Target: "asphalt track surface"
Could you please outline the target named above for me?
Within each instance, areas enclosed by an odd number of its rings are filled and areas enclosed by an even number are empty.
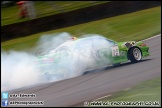
[[[89,100],[93,100],[103,96],[111,94],[115,92],[129,88],[136,84],[140,83],[140,82],[158,77],[161,77],[161,34],[160,36],[147,40],[144,41],[150,48],[149,52],[151,53],[149,57],[143,58],[142,62],[134,63],[126,62],[117,67],[108,66],[105,70],[96,71],[87,73],[87,74],[73,78],[60,81],[53,83],[44,84],[29,88],[15,90],[8,93],[17,93],[15,94],[24,93],[29,94],[33,93],[36,94],[36,98],[9,98],[9,101],[44,101],[44,105],[39,105],[39,107],[52,107],[63,106],[61,107],[68,106],[75,106],[80,103],[82,103]],[[19,107],[20,105],[17,106],[13,105],[11,106]]]

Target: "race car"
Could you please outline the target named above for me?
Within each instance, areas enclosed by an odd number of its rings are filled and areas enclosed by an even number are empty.
[[[117,42],[107,38],[100,36],[90,36],[92,37],[78,38],[73,39],[73,41],[69,41],[65,42],[49,52],[49,53],[37,57],[38,59],[39,67],[41,67],[42,72],[48,74],[56,74],[57,72],[57,75],[62,72],[65,74],[66,73],[73,71],[77,72],[80,71],[80,74],[83,74],[83,71],[93,70],[98,68],[105,67],[111,64],[114,66],[120,65],[120,63],[125,62],[129,60],[134,63],[141,61],[142,59],[150,54],[149,52],[149,48],[145,43],[141,41],[137,42],[135,41],[121,42]]]

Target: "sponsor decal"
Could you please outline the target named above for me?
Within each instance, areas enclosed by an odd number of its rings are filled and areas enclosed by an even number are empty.
[[[120,56],[124,56],[125,55],[125,51],[121,51],[120,54]]]
[[[116,56],[120,56],[119,50],[118,46],[114,46],[112,47],[111,48],[112,52],[112,56],[115,57]]]

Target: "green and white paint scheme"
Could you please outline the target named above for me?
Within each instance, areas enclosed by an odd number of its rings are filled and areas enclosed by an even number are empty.
[[[77,71],[84,67],[84,71],[86,71],[99,68],[104,67],[111,64],[114,66],[116,66],[123,62],[125,62],[129,60],[132,62],[137,62],[141,60],[150,54],[148,51],[149,47],[141,41],[137,42],[136,41],[120,42],[116,42],[107,38],[99,36],[94,36],[92,37],[87,37],[73,40],[69,40],[56,48],[51,50],[52,51],[47,52],[47,54],[39,56],[37,58],[39,65],[42,69],[46,71],[45,73],[53,73],[54,70],[56,72],[58,69],[60,73],[66,67],[68,67],[69,68],[64,70],[69,71]]]

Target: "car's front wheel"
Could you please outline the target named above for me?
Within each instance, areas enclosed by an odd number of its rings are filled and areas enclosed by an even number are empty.
[[[128,56],[131,62],[135,63],[136,62],[140,61],[142,58],[142,54],[140,49],[136,47],[133,47],[133,49],[132,47],[128,53]]]

